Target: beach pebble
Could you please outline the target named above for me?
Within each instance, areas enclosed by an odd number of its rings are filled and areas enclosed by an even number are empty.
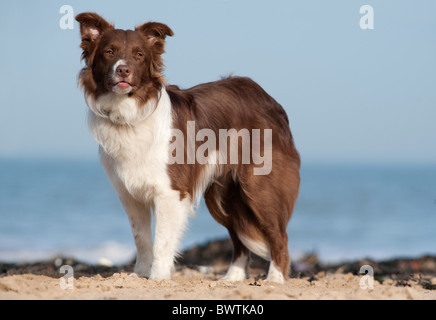
[[[214,272],[214,268],[210,266],[198,266],[197,268],[199,272],[201,272],[203,274],[213,273]]]
[[[97,263],[98,266],[108,267],[112,267],[113,265],[113,263],[108,259],[103,257],[99,259]]]
[[[57,258],[54,260],[54,264],[56,268],[58,268],[62,266],[62,262],[63,262],[62,258]]]

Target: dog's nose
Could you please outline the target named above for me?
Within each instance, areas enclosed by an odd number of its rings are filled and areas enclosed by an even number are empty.
[[[116,71],[117,75],[123,78],[125,78],[129,76],[131,72],[130,67],[127,65],[119,65],[116,69]]]

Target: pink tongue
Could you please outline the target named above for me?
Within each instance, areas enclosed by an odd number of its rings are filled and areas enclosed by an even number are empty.
[[[120,82],[116,85],[121,88],[126,88],[130,87],[130,84],[126,82]]]

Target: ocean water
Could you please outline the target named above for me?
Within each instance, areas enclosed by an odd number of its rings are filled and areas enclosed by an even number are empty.
[[[291,258],[298,259],[303,253],[315,252],[323,262],[335,262],[363,258],[383,259],[397,257],[412,257],[424,254],[436,254],[436,166],[315,165],[303,165],[301,173],[302,178],[300,196],[288,229]],[[0,163],[0,261],[15,262],[28,262],[60,256],[67,256],[91,263],[96,263],[103,258],[117,264],[126,263],[135,257],[135,248],[128,220],[109,181],[97,160],[89,161],[2,159]],[[189,227],[182,241],[183,249],[211,240],[227,237],[227,231],[210,217],[206,207],[202,201],[195,217],[190,220]]]

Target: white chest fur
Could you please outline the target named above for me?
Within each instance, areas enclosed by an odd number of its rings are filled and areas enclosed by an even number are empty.
[[[172,117],[171,112],[171,103],[166,90],[162,89],[159,101],[154,100],[139,109],[135,100],[126,96],[120,97],[113,94],[100,98],[96,101],[87,97],[87,103],[91,110],[89,118],[89,127],[92,134],[100,145],[102,162],[115,187],[117,183],[121,183],[126,190],[137,200],[148,201],[160,190],[170,188],[170,181],[166,168],[169,156],[168,151],[171,134]],[[114,122],[111,117],[118,117]]]

